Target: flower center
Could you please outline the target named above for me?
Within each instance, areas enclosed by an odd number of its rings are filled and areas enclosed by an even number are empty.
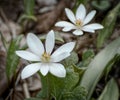
[[[49,62],[50,60],[50,54],[49,54],[45,52],[43,53],[41,58],[42,62]]]
[[[82,26],[83,24],[83,22],[79,19],[78,18],[75,22],[76,26]]]

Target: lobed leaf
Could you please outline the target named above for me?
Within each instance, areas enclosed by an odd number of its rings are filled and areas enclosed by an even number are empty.
[[[41,98],[42,99],[46,99],[53,98],[56,100],[68,100],[68,99],[69,98],[72,96],[72,97],[73,98],[69,99],[70,100],[72,99],[75,100],[75,98],[84,98],[86,97],[86,92],[84,88],[80,87],[78,83],[79,83],[80,78],[80,74],[76,71],[75,73],[74,68],[73,66],[69,66],[68,68],[67,66],[67,74],[65,78],[58,78],[50,74],[49,75],[49,79],[47,79],[46,75],[45,77],[41,76],[42,86],[42,90],[38,93],[37,97]],[[79,89],[79,93],[78,91]],[[49,99],[51,100],[53,99]],[[82,99],[84,100],[86,99]],[[50,81],[47,81],[48,80]]]
[[[93,50],[88,50],[84,52],[83,51],[82,57],[82,61],[76,66],[82,67],[80,68],[87,67],[94,57],[95,55]]]
[[[70,66],[74,64],[77,64],[79,59],[77,53],[75,52],[71,52],[71,55],[69,57],[62,61],[62,63],[66,66]]]

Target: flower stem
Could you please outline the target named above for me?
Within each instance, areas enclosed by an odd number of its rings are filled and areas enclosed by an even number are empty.
[[[47,84],[48,88],[47,95],[48,100],[50,100],[50,92],[51,94],[50,89],[50,74],[49,74],[45,77],[47,77]]]
[[[48,74],[45,76],[43,76],[39,71],[40,79],[41,77],[42,88],[40,94],[39,94],[41,98],[44,98],[46,100],[50,100],[51,96],[51,87],[50,83],[51,79],[50,81],[51,77],[50,79],[50,74]]]
[[[79,49],[79,39],[80,41],[79,37],[76,37],[76,42],[75,51],[77,52]]]

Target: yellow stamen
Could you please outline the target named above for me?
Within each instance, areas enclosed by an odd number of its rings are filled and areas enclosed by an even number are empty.
[[[83,22],[79,19],[78,18],[75,22],[76,26],[82,26]]]
[[[50,60],[50,54],[49,54],[45,52],[43,53],[41,58],[42,62],[49,62]]]

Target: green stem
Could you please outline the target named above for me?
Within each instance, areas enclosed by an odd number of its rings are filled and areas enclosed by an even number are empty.
[[[47,77],[47,81],[48,89],[47,94],[48,100],[50,100],[50,75],[49,74],[45,77]]]
[[[40,79],[41,77],[42,88],[39,94],[39,97],[42,99],[46,100],[50,100],[51,94],[51,89],[50,80],[51,78],[49,74],[48,74],[45,76],[43,76],[39,71]]]
[[[76,42],[75,51],[78,52],[79,50],[79,38],[81,38],[77,36],[76,38]]]

